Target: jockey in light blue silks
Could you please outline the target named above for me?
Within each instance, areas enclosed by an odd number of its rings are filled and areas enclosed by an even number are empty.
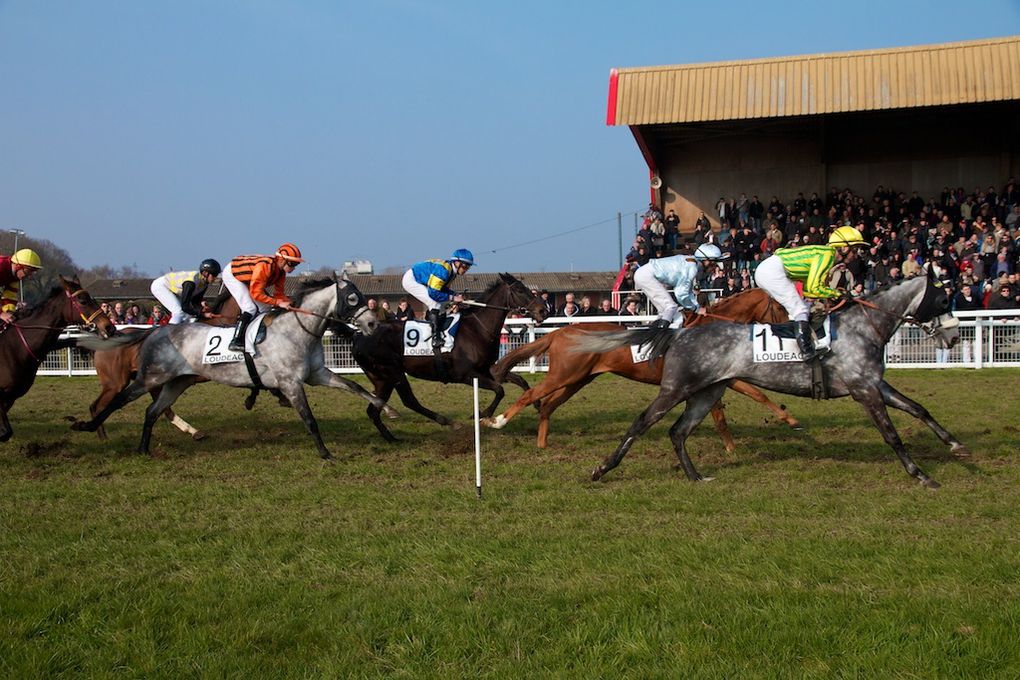
[[[699,306],[693,287],[704,263],[722,260],[723,256],[717,245],[707,243],[699,246],[693,256],[681,255],[651,260],[646,264],[638,268],[634,275],[635,286],[653,303],[660,317],[650,324],[650,328],[666,328],[673,322],[682,307],[700,314],[705,314],[705,309]],[[674,289],[675,301],[667,287]]]
[[[475,263],[471,251],[464,249],[456,249],[450,258],[444,260],[432,259],[418,262],[405,272],[402,281],[404,290],[422,303],[426,311],[425,317],[432,329],[432,346],[437,355],[442,345],[442,304],[452,301],[461,302],[463,298],[449,288],[456,276],[465,274]]]

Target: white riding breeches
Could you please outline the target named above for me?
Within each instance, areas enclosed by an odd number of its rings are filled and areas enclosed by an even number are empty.
[[[170,289],[165,278],[161,277],[154,280],[150,286],[150,291],[156,299],[170,315],[168,324],[173,325],[192,320],[190,316],[183,312],[179,298]]]
[[[424,285],[416,281],[414,277],[413,271],[409,269],[405,273],[402,279],[402,286],[406,292],[422,303],[426,310],[439,309],[443,304],[434,300],[429,295],[429,289]]]
[[[810,307],[798,293],[795,285],[787,276],[781,259],[776,256],[770,256],[757,267],[754,274],[755,283],[785,308],[791,320],[796,321],[807,321],[809,317]]]
[[[241,311],[256,315],[260,312],[268,310],[272,306],[256,302],[251,296],[247,286],[242,282],[236,279],[231,272],[231,268],[228,264],[222,271],[222,279],[224,284],[238,305]]]
[[[658,313],[659,317],[669,322],[673,321],[679,311],[679,306],[670,292],[654,275],[651,265],[643,265],[636,270],[634,274],[635,287],[646,295],[655,307]]]

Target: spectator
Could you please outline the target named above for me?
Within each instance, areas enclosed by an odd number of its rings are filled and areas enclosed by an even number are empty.
[[[415,318],[415,314],[413,310],[410,306],[406,297],[402,297],[399,301],[394,317],[398,321],[403,321],[412,320]]]
[[[116,324],[121,325],[125,323],[124,318],[124,307],[123,303],[118,301],[119,302],[114,303],[113,307],[110,313],[111,320]]]
[[[603,298],[600,302],[598,310],[598,315],[603,316],[613,316],[618,315],[618,310],[612,307],[611,301],[607,298]]]
[[[168,325],[171,316],[165,312],[161,305],[155,304],[153,307],[152,313],[147,322],[149,325],[158,326]]]

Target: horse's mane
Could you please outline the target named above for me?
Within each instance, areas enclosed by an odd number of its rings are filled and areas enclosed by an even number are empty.
[[[20,311],[17,315],[17,318],[22,318],[39,311],[48,302],[54,298],[59,294],[63,294],[64,290],[61,286],[54,286],[43,300],[31,307]]]
[[[501,277],[491,283],[481,292],[475,298],[480,301],[488,301],[498,288],[504,284],[508,287],[512,287],[513,283],[509,281],[504,281]],[[473,307],[465,305],[458,310],[462,316],[475,314],[485,308]]]
[[[295,296],[294,305],[301,306],[303,299],[310,293],[325,288],[336,283],[335,279],[326,277],[328,278],[302,280]]]

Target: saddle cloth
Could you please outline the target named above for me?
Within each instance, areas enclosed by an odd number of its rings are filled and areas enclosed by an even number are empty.
[[[796,343],[795,336],[795,326],[793,321],[781,324],[754,324],[750,329],[749,339],[753,347],[753,359],[755,363],[794,362],[802,362],[804,358]],[[812,325],[816,338],[816,349],[830,348],[832,341],[837,338],[835,318],[826,316],[820,325]]]
[[[210,326],[205,338],[205,348],[202,355],[202,364],[214,364],[240,362],[244,360],[243,352],[233,352],[228,349],[229,342],[233,338],[234,326]],[[267,312],[256,316],[249,325],[245,334],[245,351],[254,356],[256,352],[256,345],[264,341],[266,334],[266,328],[264,322]]]
[[[426,321],[409,320],[405,322],[403,340],[404,356],[432,356],[433,352],[431,344],[432,332],[430,324]],[[452,351],[456,335],[459,328],[460,313],[444,316],[442,325],[444,333],[441,353],[448,353]]]

